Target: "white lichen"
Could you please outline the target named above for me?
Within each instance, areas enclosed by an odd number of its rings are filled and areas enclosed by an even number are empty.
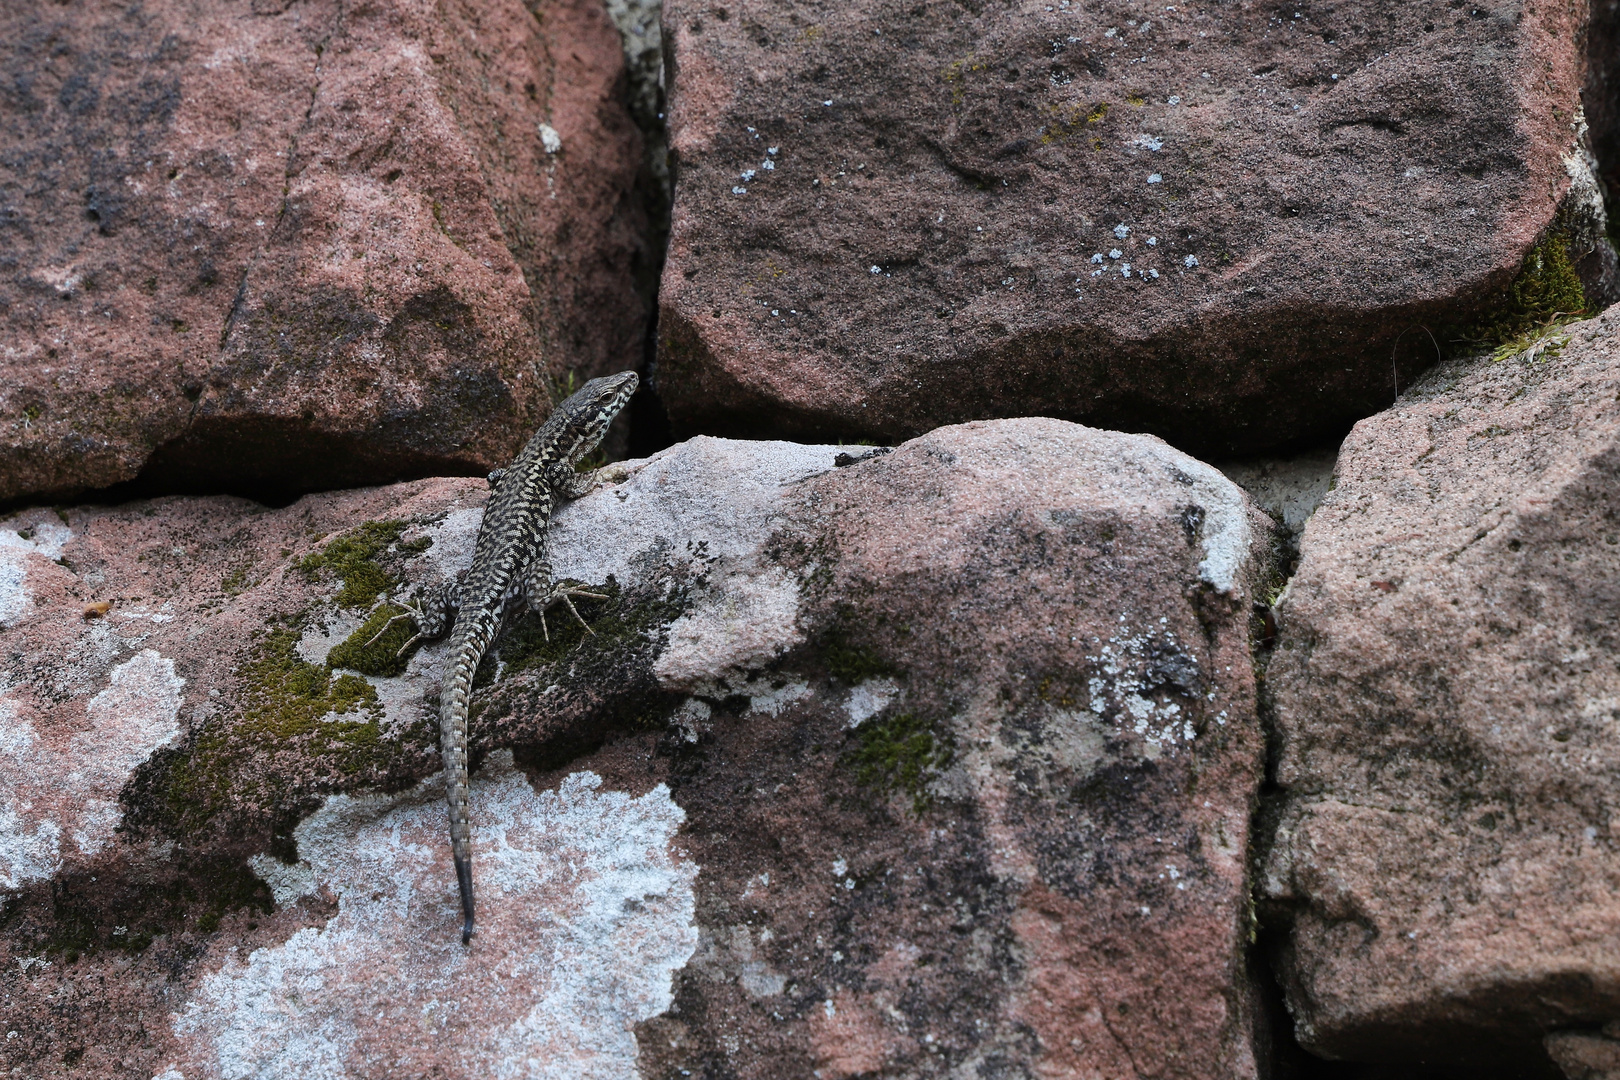
[[[185,1077],[251,1077],[262,1080],[373,1076],[375,1048],[388,1045],[392,1074],[512,1078],[631,1078],[637,1076],[634,1025],[670,1008],[673,977],[697,947],[692,884],[698,870],[672,847],[684,815],[662,784],[640,797],[601,791],[601,779],[588,771],[570,775],[556,791],[537,792],[503,753],[473,782],[474,862],[479,901],[479,931],[470,948],[461,946],[455,880],[445,840],[442,789],[436,780],[397,797],[334,797],[295,830],[298,849],[310,877],[337,898],[338,911],[324,927],[301,929],[281,944],[226,958],[173,1020],[183,1053],[170,1067]]]
[[[848,727],[852,729],[864,723],[880,713],[898,698],[901,689],[892,679],[878,678],[863,681],[852,688],[844,704],[848,720]]]
[[[90,857],[111,842],[123,817],[118,797],[133,773],[153,752],[177,738],[184,680],[175,674],[175,664],[152,649],[145,649],[111,670],[107,686],[86,703],[85,728],[56,743],[30,725],[15,701],[0,696],[0,888],[13,888],[54,875],[64,864],[63,842],[69,839],[80,857]]]
[[[623,482],[562,507],[550,533],[557,575],[598,584],[612,577],[624,587],[634,583],[649,563],[686,567],[705,584],[692,590],[687,610],[668,627],[667,642],[653,668],[664,688],[694,695],[719,679],[737,685],[805,639],[799,621],[800,577],[764,556],[764,549],[787,515],[787,485],[832,468],[840,448],[776,442],[742,442],[698,437],[642,462],[626,464],[630,474]]]
[[[54,560],[60,557],[72,534],[68,527],[54,520],[26,520],[19,516],[0,521],[0,627],[32,610],[32,598],[26,584],[29,556],[37,556],[47,560]]]

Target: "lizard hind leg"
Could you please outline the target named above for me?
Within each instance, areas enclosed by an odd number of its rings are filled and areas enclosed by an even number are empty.
[[[361,649],[368,648],[388,632],[395,623],[402,621],[416,621],[417,613],[413,610],[407,610],[407,612],[390,618],[376,634],[363,645]],[[411,643],[417,640],[413,637]]]
[[[591,592],[585,589],[559,584],[553,584],[551,592],[543,601],[544,607],[549,607],[560,601],[565,604],[584,630],[592,636],[596,633],[578,611],[573,602],[574,597],[602,600],[608,599],[607,595]]]
[[[405,612],[390,619],[363,647],[368,647],[379,639],[398,621],[411,621],[419,631],[397,651],[396,656],[403,656],[419,640],[441,638],[449,631],[455,610],[459,607],[460,589],[457,582],[447,582],[438,586],[420,591],[416,603],[400,602]]]
[[[575,597],[602,600],[610,599],[606,595],[554,581],[549,561],[542,556],[531,561],[525,571],[523,581],[523,594],[528,607],[540,617],[546,640],[550,640],[545,616],[549,609],[559,603],[564,603],[585,631],[594,636],[595,632],[579,612],[573,602]]]

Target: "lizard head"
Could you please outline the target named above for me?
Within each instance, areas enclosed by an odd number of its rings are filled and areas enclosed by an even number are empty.
[[[628,401],[640,382],[636,372],[628,371],[590,380],[558,406],[542,430],[542,434],[549,434],[554,438],[559,458],[575,466],[596,449],[613,419]]]

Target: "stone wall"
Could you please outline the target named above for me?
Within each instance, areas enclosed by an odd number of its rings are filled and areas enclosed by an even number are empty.
[[[510,0],[87,0],[0,15],[0,1074],[164,1079],[404,1076],[1258,1080],[1620,1078],[1620,315],[1607,203],[1618,175],[1614,4],[954,2]],[[471,564],[495,469],[587,378],[633,367],[644,387],[605,438],[591,491],[556,511],[546,558],[580,593],[542,618],[514,601],[475,679],[469,730],[478,933],[463,946],[436,727],[447,647],[397,617]]]

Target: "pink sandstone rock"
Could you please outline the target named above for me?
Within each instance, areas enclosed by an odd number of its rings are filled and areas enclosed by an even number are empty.
[[[1248,827],[1262,756],[1247,627],[1270,541],[1265,517],[1221,474],[1151,438],[1026,419],[946,428],[892,451],[700,438],[614,470],[604,487],[560,511],[551,542],[556,571],[610,596],[582,606],[593,636],[564,617],[515,619],[481,674],[472,727],[479,934],[461,948],[438,797],[432,720],[442,643],[391,667],[393,644],[358,652],[374,593],[444,580],[468,563],[486,484],[455,478],[320,495],[276,511],[221,497],[24,513],[0,524],[0,643],[12,673],[0,688],[0,752],[17,758],[1,826],[0,1030],[16,1030],[0,1064],[36,1075],[70,1059],[78,1075],[152,1078],[439,1075],[839,1077],[867,1074],[1246,1078],[1258,1076],[1253,990],[1246,977]]]
[[[1569,327],[1562,352],[1452,363],[1428,376],[1393,408],[1358,424],[1340,451],[1335,486],[1303,531],[1301,566],[1277,606],[1279,641],[1266,673],[1280,741],[1279,795],[1262,896],[1286,930],[1276,963],[1301,1044],[1320,1055],[1359,1061],[1446,1065],[1480,1075],[1557,1075],[1541,1048],[1546,1032],[1593,1027],[1620,1017],[1620,858],[1615,776],[1620,766],[1620,674],[1614,663],[1620,554],[1616,462],[1620,438],[1620,313]]]
[[[0,501],[75,492],[141,476],[158,490],[311,490],[445,471],[483,471],[508,458],[548,409],[548,379],[622,369],[638,357],[647,304],[636,291],[643,225],[633,194],[641,143],[620,101],[624,64],[618,36],[603,12],[583,0],[504,0],[479,6],[402,2],[354,7],[327,1],[165,0],[154,4],[10,5],[0,17],[10,73],[0,104],[0,253]]]
[[[1620,1076],[1620,1040],[1611,1037],[1620,1034],[1620,1027],[1611,1022],[1605,1024],[1601,1031],[1556,1031],[1547,1037],[1547,1052],[1563,1071],[1566,1080],[1617,1080]]]
[[[1601,1032],[1562,1031],[1551,1034],[1545,1040],[1546,1050],[1562,1071],[1566,1080],[1620,1080],[1620,1041],[1609,1036],[1620,1033],[1612,1023],[1605,1025]]]
[[[1324,437],[1385,404],[1434,357],[1427,336],[1468,322],[1506,285],[1572,193],[1590,180],[1578,143],[1584,6],[1442,6],[1363,0],[1324,7],[1210,3],[816,4],[726,5],[670,0],[663,12],[670,59],[670,138],[679,168],[671,241],[660,297],[659,388],[677,431],[896,439],[970,417],[1041,414],[1160,434],[1203,456],[1249,455],[1304,437]],[[1574,256],[1613,259],[1602,230],[1584,227]]]

